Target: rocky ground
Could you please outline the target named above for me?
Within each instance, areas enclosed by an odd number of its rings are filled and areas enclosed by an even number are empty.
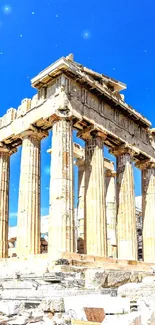
[[[88,307],[103,308],[105,313],[105,318],[102,325],[122,324],[123,325],[155,325],[155,277],[151,268],[149,272],[135,271],[105,270],[100,268],[94,269],[83,269],[78,267],[72,272],[55,272],[32,272],[27,272],[27,270],[20,272],[14,272],[10,270],[4,274],[4,271],[0,270],[0,324],[9,325],[22,325],[27,324],[46,325],[60,325],[73,323],[72,319],[87,320],[83,307]],[[67,265],[67,261],[58,261],[57,265],[62,263]]]

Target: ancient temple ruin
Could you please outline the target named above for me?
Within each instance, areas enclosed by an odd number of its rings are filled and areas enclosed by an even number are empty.
[[[79,198],[78,213],[80,217],[80,236],[81,240],[79,253],[100,257],[110,257],[128,260],[137,260],[137,241],[133,167],[133,162],[142,172],[142,205],[143,227],[143,261],[155,263],[155,157],[155,129],[151,128],[151,122],[126,103],[123,96],[120,92],[126,89],[126,85],[118,81],[93,71],[75,62],[72,54],[67,57],[63,57],[39,73],[31,82],[37,93],[32,99],[24,99],[18,109],[10,108],[0,120],[0,210],[1,214],[0,223],[0,258],[8,258],[8,217],[9,195],[9,174],[10,156],[16,152],[18,146],[22,145],[18,215],[17,256],[19,257],[40,254],[40,145],[43,138],[48,136],[48,131],[52,129],[53,134],[51,148],[52,157],[50,191],[50,206],[48,236],[48,255],[50,259],[57,259],[64,253],[72,254],[76,252],[73,193],[73,161],[75,157],[78,168],[79,182]],[[117,158],[117,167],[115,172],[113,163],[103,158],[103,151],[104,146],[108,147],[110,152]],[[86,142],[82,152],[73,142],[72,133],[73,129],[77,130],[77,136]],[[115,196],[115,178],[117,187]]]

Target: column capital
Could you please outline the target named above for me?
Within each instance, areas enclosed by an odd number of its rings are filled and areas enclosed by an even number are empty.
[[[115,172],[117,171],[113,171],[109,169],[105,171],[105,176],[108,177],[114,177],[115,178],[117,173]]]
[[[131,146],[127,144],[123,144],[118,146],[117,146],[109,150],[109,153],[115,155],[116,157],[120,156],[124,154],[130,154],[131,157],[134,157],[134,155],[138,154],[138,150],[133,146]]]
[[[16,148],[11,146],[12,145],[7,145],[1,142],[0,143],[0,152],[9,153],[7,154],[11,155],[16,152],[17,152],[17,149]]]
[[[22,139],[28,136],[30,136],[40,139],[40,140],[43,139],[43,138],[48,136],[48,131],[43,130],[35,127],[31,126],[29,129],[24,131],[20,134],[20,138]]]
[[[143,160],[142,160],[136,163],[135,166],[140,169],[142,170],[147,169],[155,168],[155,159],[145,159]]]
[[[84,158],[77,158],[76,160],[76,164],[75,162],[76,166],[77,166],[81,168],[84,168],[85,164],[85,162]]]
[[[93,138],[99,138],[103,139],[103,141],[107,138],[107,134],[101,130],[98,130],[96,126],[94,125],[90,125],[92,126],[89,126],[85,128],[77,133],[77,137],[82,138],[84,140],[89,140]]]
[[[55,113],[57,114],[54,114],[54,116],[50,117],[49,120],[52,121],[52,128],[53,126],[53,125],[60,121],[64,121],[69,122],[72,127],[73,122],[72,117],[73,116],[64,116],[62,112],[60,116],[59,113]],[[64,109],[60,110],[61,112],[66,111],[66,109],[62,110]]]

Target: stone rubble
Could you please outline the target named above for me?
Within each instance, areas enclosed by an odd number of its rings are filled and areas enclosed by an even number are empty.
[[[118,296],[123,297],[129,298],[133,300],[135,299],[139,299],[143,297],[147,297],[151,296],[155,294],[155,281],[148,283],[128,283],[119,287],[118,290]]]
[[[87,320],[84,310],[85,307],[103,308],[106,315],[102,325],[155,325],[155,277],[152,272],[145,272],[111,271],[104,270],[100,269],[90,269],[80,273],[74,272],[56,272],[23,274],[19,272],[6,277],[0,272],[0,325],[25,325],[30,324],[35,325],[72,325],[72,319]],[[135,278],[137,282],[132,282]]]
[[[133,271],[120,271],[104,270],[99,268],[97,269],[87,269],[85,273],[85,284],[86,288],[109,288],[117,288],[127,283],[138,283],[142,281],[144,280],[142,279],[146,277],[150,278],[152,274],[152,272],[148,273]],[[155,277],[153,277],[154,279],[155,281]]]
[[[114,325],[112,324],[119,325],[142,325],[141,321],[141,316],[139,312],[133,312],[133,313],[126,315],[118,315],[106,316],[106,317],[103,324],[106,325]]]

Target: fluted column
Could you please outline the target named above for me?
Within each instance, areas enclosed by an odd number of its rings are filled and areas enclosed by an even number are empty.
[[[55,258],[59,257],[64,252],[74,252],[74,213],[73,190],[73,152],[72,129],[72,122],[65,119],[60,120],[55,122],[53,126],[52,147],[51,177],[50,188],[50,205],[49,228],[48,251],[50,257]]]
[[[137,163],[137,167],[139,167],[142,171],[142,208],[143,230],[143,258],[145,262],[154,263],[155,263],[155,163],[152,163],[148,161],[146,162],[142,161],[144,162]]]
[[[133,151],[127,148],[121,149],[116,149],[112,151],[117,157],[117,230],[118,252],[118,258],[122,259],[135,260],[137,259],[137,245],[136,222],[135,198],[134,189],[134,182],[132,161],[132,157]]]
[[[10,156],[15,150],[11,151],[10,149],[5,146],[0,146],[0,258],[7,258],[8,256],[8,231],[9,211],[9,188],[10,168]]]
[[[85,242],[85,252],[90,255],[103,256],[107,255],[106,230],[105,202],[104,187],[104,174],[103,151],[103,146],[104,140],[101,138],[96,136],[93,138],[86,140],[85,149],[85,188],[86,210],[85,227],[86,231]]]
[[[84,159],[78,159],[76,160],[76,164],[78,167],[78,248],[78,253],[83,254],[84,252],[84,245],[85,231],[84,227],[85,211],[85,164]]]
[[[116,186],[115,182],[116,172],[113,170],[106,170],[105,174],[106,192],[106,209],[107,229],[107,240],[108,252],[108,256],[111,257],[116,258],[117,256],[117,249],[116,230]]]
[[[40,254],[40,141],[46,134],[38,131],[27,131],[22,134],[22,151],[21,162],[20,181],[19,190],[18,213],[17,241],[17,256],[26,256],[30,254]]]

